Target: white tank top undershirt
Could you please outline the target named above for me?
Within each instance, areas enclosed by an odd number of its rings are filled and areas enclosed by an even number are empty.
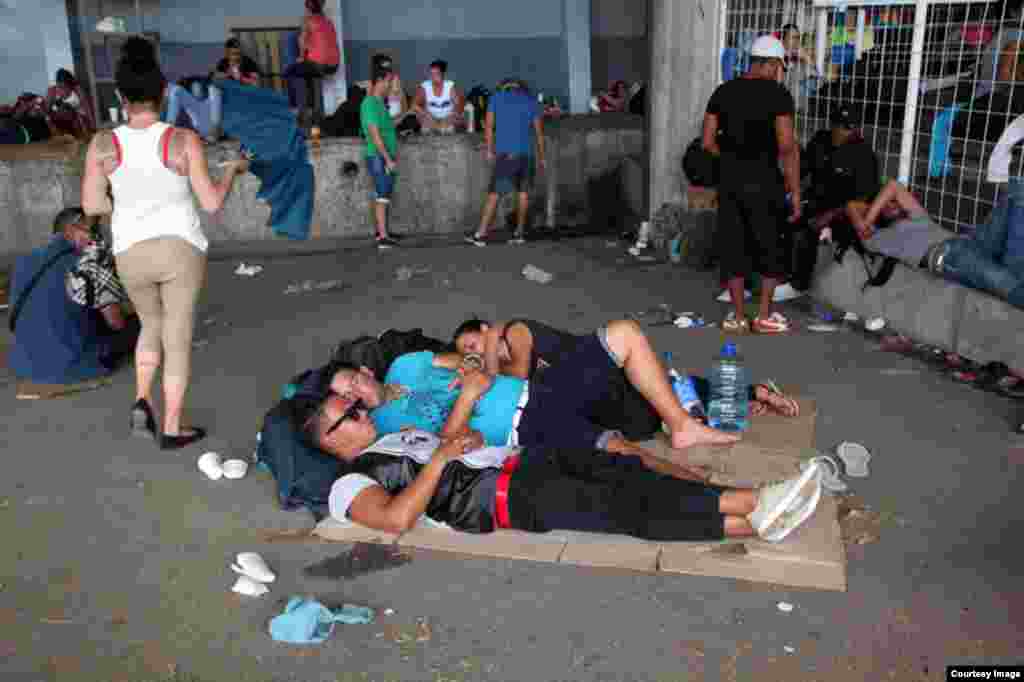
[[[426,107],[428,111],[434,118],[443,119],[448,117],[454,112],[454,104],[452,96],[454,86],[454,82],[448,80],[444,81],[441,96],[435,95],[432,82],[428,80],[423,82],[422,86],[426,95]]]
[[[164,123],[155,123],[144,129],[136,129],[123,125],[114,130],[120,150],[120,164],[109,177],[114,197],[114,209],[111,222],[112,252],[117,254],[142,241],[162,237],[178,237],[187,241],[204,253],[208,247],[208,240],[203,232],[188,177],[179,175],[164,166],[161,145],[163,134],[170,126]]]

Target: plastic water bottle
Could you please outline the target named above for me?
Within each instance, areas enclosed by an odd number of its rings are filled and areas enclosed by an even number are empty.
[[[465,106],[464,113],[467,124],[467,132],[474,133],[476,128],[475,121],[475,108],[472,103],[467,103]]]
[[[710,402],[708,410],[708,422],[711,427],[725,431],[742,431],[747,429],[749,425],[749,382],[746,370],[743,366],[734,343],[728,342],[723,347],[719,358],[712,370],[710,377]]]
[[[689,375],[683,376],[672,366],[672,353],[666,353],[665,357],[670,383],[677,398],[684,409],[691,417],[706,422],[706,415],[704,407],[692,379]]]

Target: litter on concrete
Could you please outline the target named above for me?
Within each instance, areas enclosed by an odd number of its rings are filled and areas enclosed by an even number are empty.
[[[831,333],[839,331],[840,328],[838,326],[831,324],[813,324],[806,327],[810,331],[820,333]]]
[[[352,625],[373,623],[375,612],[369,608],[345,604],[340,609],[332,610],[315,600],[298,597],[291,597],[282,614],[272,619],[269,624],[269,633],[274,640],[293,644],[318,644],[324,642],[332,634],[336,624],[340,623]]]
[[[856,314],[851,312],[847,312],[843,317],[844,321],[854,323],[860,320],[859,316]]]
[[[288,286],[283,293],[290,295],[315,291],[326,291],[337,290],[345,288],[344,282],[340,280],[332,280],[315,282],[311,280],[306,280],[300,283],[295,283]]]
[[[522,271],[522,275],[527,279],[542,284],[548,284],[554,279],[554,275],[543,270],[531,264],[527,264]]]
[[[231,588],[233,592],[246,596],[257,597],[266,595],[270,590],[264,584],[244,575],[240,575]]]
[[[275,574],[271,571],[264,559],[259,554],[252,552],[245,552],[237,554],[235,563],[231,564],[232,570],[241,575],[252,579],[261,583],[270,583],[274,582],[276,578]]]
[[[885,328],[886,324],[885,318],[877,317],[868,320],[865,324],[865,328],[870,331],[875,332],[880,331]]]
[[[782,612],[787,613],[794,611],[794,605],[790,603],[786,602],[779,602],[777,605],[778,610]]]
[[[417,276],[422,275],[430,274],[430,268],[426,267],[417,267],[401,266],[395,270],[395,279],[398,281],[408,281]]]
[[[794,647],[787,645],[785,646],[784,647],[784,651],[789,654],[793,654],[796,651]]]
[[[235,271],[236,275],[253,277],[263,271],[263,267],[258,265],[248,265],[242,262]]]
[[[694,313],[684,313],[676,318],[674,322],[675,326],[682,329],[695,328],[699,328],[709,326],[705,319],[701,316]]]
[[[836,452],[845,465],[846,474],[853,477],[863,478],[869,476],[869,469],[868,464],[871,458],[871,454],[866,447],[858,443],[848,442],[842,442],[837,447]]]

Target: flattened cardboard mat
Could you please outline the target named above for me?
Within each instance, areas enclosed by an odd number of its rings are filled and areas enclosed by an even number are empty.
[[[630,537],[562,531],[539,534],[508,530],[478,536],[422,524],[400,536],[328,519],[318,525],[313,534],[325,540],[343,542],[373,542],[477,556],[642,571],[722,577],[805,588],[846,591],[845,553],[840,532],[835,498],[825,494],[813,518],[778,545],[757,540],[711,542],[650,542]],[[813,446],[816,406],[812,400],[800,399],[801,416],[793,420],[771,415],[755,418],[741,443],[725,448],[697,448],[687,453],[687,463],[709,467],[712,482],[724,485],[754,485],[792,475]],[[665,439],[659,438],[645,445],[659,456],[672,458]]]

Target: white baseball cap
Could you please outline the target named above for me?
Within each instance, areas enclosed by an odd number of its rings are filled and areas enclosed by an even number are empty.
[[[782,42],[777,38],[771,35],[766,34],[759,37],[755,40],[751,48],[751,56],[761,58],[774,58],[784,60],[786,56],[786,50]]]

